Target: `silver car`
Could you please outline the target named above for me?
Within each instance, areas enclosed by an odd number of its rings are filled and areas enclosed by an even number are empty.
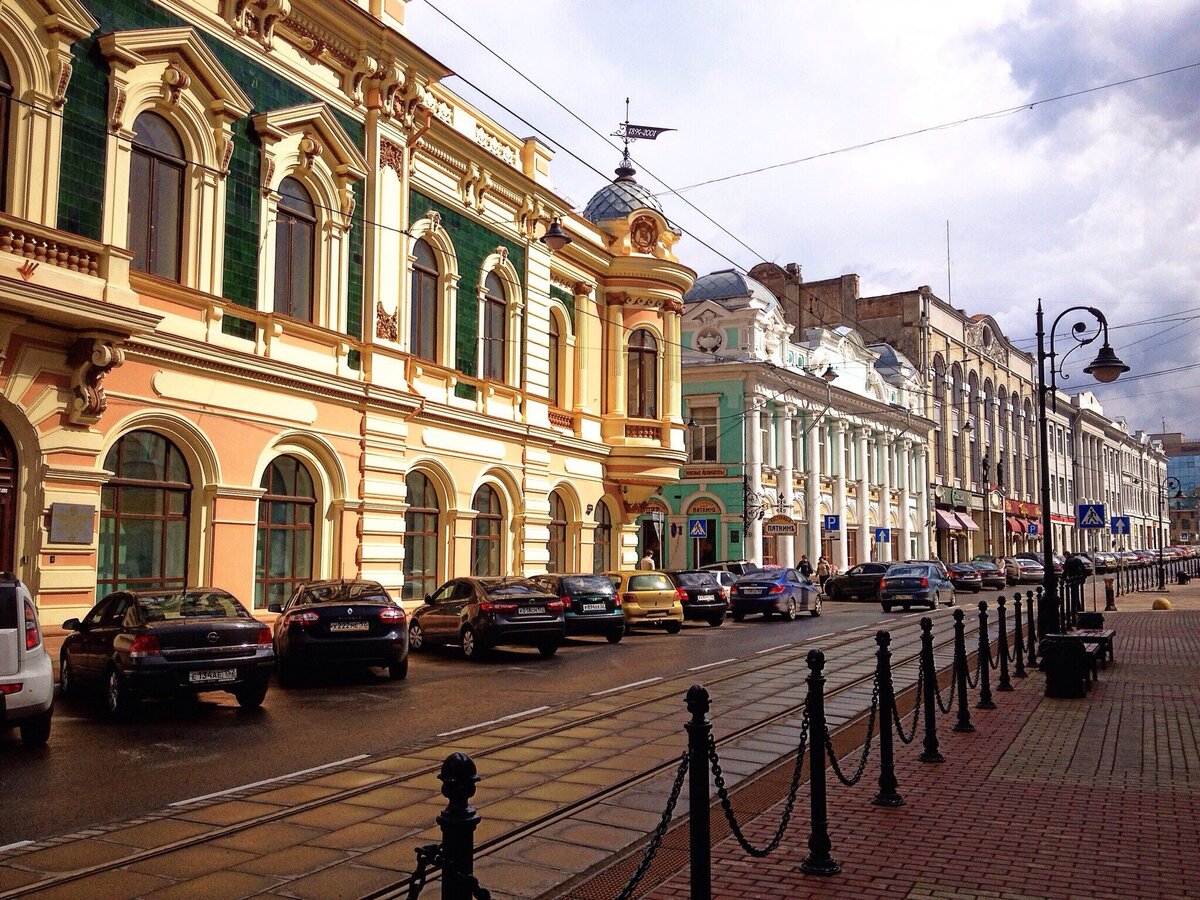
[[[1031,584],[1042,583],[1044,576],[1044,567],[1037,561],[1020,557],[1005,559],[1004,564],[1007,582],[1011,585],[1027,583]]]

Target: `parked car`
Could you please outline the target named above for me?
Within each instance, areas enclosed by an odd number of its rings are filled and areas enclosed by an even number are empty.
[[[564,606],[565,632],[567,636],[588,635],[604,635],[611,644],[620,642],[625,632],[625,618],[621,601],[610,579],[603,575],[593,574],[549,574],[532,578],[549,593],[557,595]]]
[[[1116,570],[1118,566],[1118,560],[1115,553],[1102,551],[1094,554],[1095,562],[1095,566],[1097,574],[1105,574]]]
[[[725,592],[727,597],[732,586],[740,576],[733,572],[727,569],[717,569],[705,567],[700,570],[710,572],[717,581]]]
[[[493,647],[501,645],[535,646],[543,656],[550,657],[556,653],[565,636],[564,603],[533,580],[520,577],[464,577],[450,580],[426,597],[424,603],[413,612],[409,626],[409,648],[416,652],[434,644],[459,644],[466,659],[479,659]]]
[[[683,608],[685,620],[703,620],[713,627],[718,627],[722,625],[729,607],[727,594],[711,572],[702,570],[673,570],[666,573],[676,586],[678,596]]]
[[[950,580],[956,589],[969,591],[976,593],[982,590],[983,584],[980,572],[971,563],[955,563],[947,567]]]
[[[742,575],[757,571],[760,567],[755,563],[745,560],[730,560],[699,566],[698,568],[702,570],[727,570],[740,577]]]
[[[676,634],[681,630],[684,619],[684,613],[678,590],[667,574],[663,572],[638,570],[606,573],[621,600],[627,629],[637,626],[663,627],[669,634]]]
[[[1078,572],[1082,572],[1089,576],[1093,574],[1093,564],[1089,555],[1084,553],[1071,553],[1067,555],[1067,561],[1076,560],[1076,562],[1071,563],[1072,569]],[[1066,563],[1064,563],[1064,572],[1066,569]]]
[[[1013,558],[1031,560],[1044,568],[1045,563],[1043,554],[1039,552],[1024,552],[1016,554]],[[1065,557],[1058,554],[1053,554],[1053,560],[1054,570],[1056,574],[1062,574],[1065,563]]]
[[[883,579],[880,600],[883,612],[890,612],[897,605],[907,612],[914,605],[923,605],[933,610],[941,602],[952,606],[956,603],[955,589],[949,577],[945,576],[939,568],[931,562],[893,564],[888,569]]]
[[[980,554],[972,557],[970,561],[971,563],[984,562],[998,565],[1002,563],[1004,557],[991,554]]]
[[[54,695],[54,685],[51,660],[46,650],[34,602],[25,585],[10,575],[0,576],[0,727],[19,727],[22,743],[28,747],[43,746],[50,737]]]
[[[69,633],[61,649],[59,687],[65,697],[87,682],[103,684],[107,711],[116,718],[131,712],[143,698],[191,695],[215,690],[232,693],[243,708],[257,708],[264,701],[275,660],[270,627],[256,620],[231,593],[209,587],[175,590],[116,591],[101,599],[82,620],[71,618],[62,624]]]
[[[408,670],[408,631],[405,611],[378,582],[358,580],[332,580],[313,582],[299,586],[285,605],[270,604],[269,611],[281,614],[274,624],[273,641],[281,686],[293,683],[302,670],[338,664],[387,667],[390,679],[404,679]]]
[[[861,600],[878,601],[881,581],[889,566],[889,563],[863,563],[852,567],[842,574],[830,577],[824,587],[824,592],[829,599],[837,601],[846,600]]]
[[[1026,583],[1040,583],[1044,577],[1044,569],[1040,562],[1022,557],[1006,558],[1005,568],[1007,583],[1011,585]]]
[[[737,622],[743,621],[747,614],[761,613],[764,619],[770,619],[777,613],[789,620],[794,620],[800,611],[807,611],[813,618],[821,615],[821,599],[819,587],[791,568],[772,568],[761,569],[743,576],[735,583],[731,590],[732,618]]]
[[[982,587],[1003,588],[1007,586],[1007,577],[1003,567],[992,562],[980,561],[970,563],[980,574]]]
[[[927,560],[921,560],[911,559],[903,561],[906,564],[927,564],[935,566],[939,571],[943,578],[949,580],[949,573],[946,564],[937,559]]]

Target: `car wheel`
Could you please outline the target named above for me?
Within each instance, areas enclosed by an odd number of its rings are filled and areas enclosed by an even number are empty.
[[[882,609],[885,613],[892,613],[892,604],[888,603],[881,603]]]
[[[810,605],[810,616],[813,618],[820,617],[822,610],[822,602],[819,597]]]
[[[606,638],[609,643],[614,644],[620,643],[624,636],[624,628],[611,631],[606,634]]]
[[[264,679],[241,687],[233,692],[240,707],[244,709],[258,709],[264,701],[268,690],[268,680]]]
[[[735,623],[740,623],[744,621],[745,617],[745,613],[739,610],[735,610],[731,615],[732,618]]]
[[[21,723],[20,728],[21,739],[24,746],[29,747],[40,747],[45,745],[49,738],[51,731],[52,712],[48,711],[42,715]]]
[[[667,623],[665,627],[666,632],[673,635],[680,633],[682,626],[681,622],[673,620]]]
[[[904,612],[908,612],[912,609],[911,608],[910,604],[902,604],[902,608]]]
[[[784,615],[788,621],[794,621],[797,617],[797,605],[794,597],[790,597],[787,602],[786,609]]]
[[[406,656],[405,658],[388,666],[388,675],[391,680],[401,680],[405,679],[408,673],[408,660]]]
[[[720,616],[714,616],[708,619],[708,624],[712,627],[719,627],[723,625],[724,620],[724,616],[722,615]]]
[[[928,610],[936,610],[939,605],[939,596],[936,592],[931,598],[928,605]]]
[[[483,648],[481,647],[476,634],[472,627],[468,626],[462,630],[461,641],[462,651],[465,658],[475,660],[479,659],[483,653]]]
[[[843,600],[842,592],[837,588],[830,588],[827,592],[827,596],[832,600],[837,601]]]
[[[68,657],[64,652],[60,658],[59,689],[60,696],[64,697],[73,696],[77,690],[74,677]]]
[[[423,631],[419,622],[413,621],[409,628],[409,649],[413,651],[421,651],[424,647],[424,642]]]
[[[559,643],[556,641],[551,641],[547,642],[544,642],[538,645],[538,650],[542,657],[551,657],[555,655],[559,647]]]
[[[120,719],[128,716],[136,704],[122,678],[116,669],[110,669],[107,676],[105,696],[107,711],[111,717]]]
[[[950,596],[950,600],[947,605],[952,607],[956,605],[956,591],[952,588]]]

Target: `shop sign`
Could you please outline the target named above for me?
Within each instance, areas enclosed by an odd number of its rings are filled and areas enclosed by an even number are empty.
[[[967,491],[960,489],[951,489],[949,492],[949,501],[952,506],[968,506],[970,501],[970,496]]]
[[[688,508],[688,515],[720,514],[721,511],[719,506],[712,500],[705,498],[694,500]]]
[[[763,533],[769,535],[794,535],[796,532],[796,523],[786,515],[777,515],[771,517],[764,522],[763,529]]]
[[[1036,518],[1040,517],[1040,505],[1035,503],[1011,499],[1006,499],[1005,504],[1005,510],[1008,514],[1020,517],[1029,518]]]
[[[95,506],[86,504],[52,503],[50,509],[50,542],[58,544],[91,544],[94,533]]]
[[[719,478],[727,477],[727,468],[723,466],[685,466],[683,472],[683,478],[688,479]]]

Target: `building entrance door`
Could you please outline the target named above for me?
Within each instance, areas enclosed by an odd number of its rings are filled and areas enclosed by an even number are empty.
[[[0,424],[0,571],[13,573],[15,566],[16,517],[17,511],[17,481],[18,463],[16,449],[8,430]]]

